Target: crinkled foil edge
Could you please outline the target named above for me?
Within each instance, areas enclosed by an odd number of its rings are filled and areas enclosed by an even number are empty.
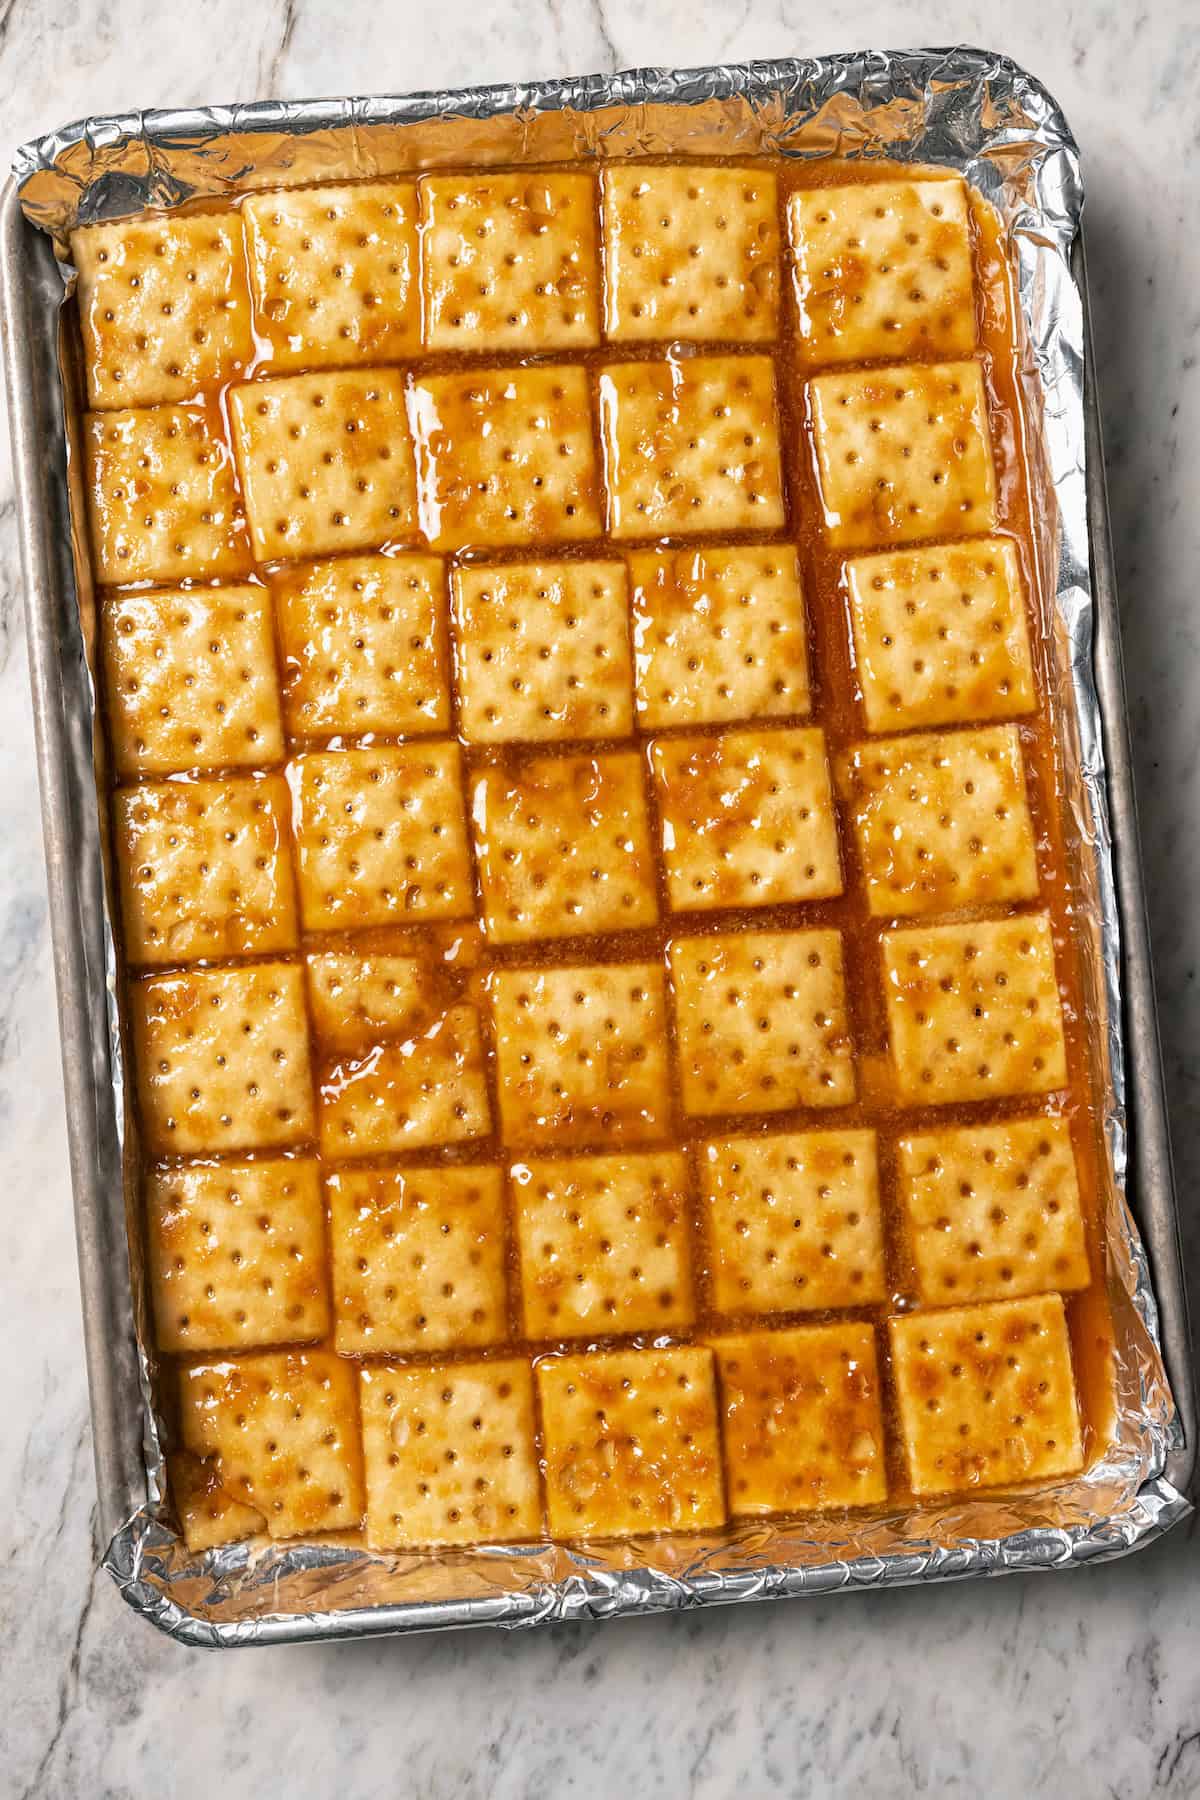
[[[381,1558],[352,1544],[234,1545],[191,1559],[163,1516],[162,1432],[153,1407],[153,1351],[141,1352],[148,1500],[112,1539],[103,1562],[133,1606],[182,1643],[212,1647],[485,1624],[508,1626],[1064,1567],[1121,1556],[1170,1529],[1190,1508],[1162,1473],[1175,1428],[1148,1262],[1125,1200],[1126,1146],[1120,947],[1100,708],[1092,665],[1095,627],[1085,482],[1083,305],[1071,260],[1083,203],[1078,151],[1060,109],[1038,82],[1002,55],[957,49],[862,54],[679,71],[642,70],[556,82],[387,98],[251,105],[87,120],[26,145],[14,160],[24,211],[64,251],[73,224],[260,186],[391,173],[457,160],[534,161],[672,151],[885,157],[957,167],[1003,215],[1015,263],[1030,360],[1024,383],[1048,484],[1050,591],[1061,649],[1061,702],[1077,733],[1072,803],[1097,945],[1090,973],[1104,1017],[1105,1136],[1115,1191],[1107,1228],[1113,1290],[1129,1301],[1117,1348],[1124,1380],[1117,1443],[1086,1475],[1036,1496],[958,1501],[940,1510],[839,1523],[840,1536],[808,1537],[796,1522],[740,1527],[715,1540],[664,1539],[613,1547],[503,1546],[441,1556]],[[115,1118],[124,1120],[124,1078],[111,921],[106,920],[107,992]],[[83,709],[93,701],[86,681],[75,698]],[[135,1287],[142,1283],[137,1242],[133,1246]]]

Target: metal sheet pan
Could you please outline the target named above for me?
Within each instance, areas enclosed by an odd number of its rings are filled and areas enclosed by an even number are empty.
[[[1072,264],[1083,306],[1086,541],[1093,604],[1090,672],[1099,700],[1094,758],[1106,795],[1122,953],[1109,986],[1120,995],[1128,1149],[1127,1198],[1138,1225],[1153,1286],[1137,1296],[1144,1315],[1157,1330],[1176,1405],[1175,1431],[1157,1473],[1120,1529],[1028,1527],[986,1539],[913,1543],[885,1556],[835,1556],[791,1567],[760,1554],[738,1573],[672,1563],[620,1573],[582,1561],[517,1593],[470,1581],[460,1597],[357,1605],[352,1560],[330,1598],[318,1579],[310,1588],[314,1610],[282,1610],[270,1568],[259,1583],[243,1568],[243,1605],[218,1620],[201,1604],[192,1610],[165,1576],[172,1537],[155,1515],[157,1454],[133,1315],[122,1191],[121,1143],[111,1059],[102,870],[88,706],[89,682],[79,622],[67,489],[67,447],[58,339],[63,281],[48,238],[30,226],[11,182],[3,200],[0,282],[27,601],[28,627],[100,1508],[108,1565],[133,1605],[184,1641],[215,1645],[584,1616],[1071,1564],[1122,1553],[1152,1539],[1186,1512],[1195,1424],[1190,1351],[1143,895],[1081,242]],[[266,180],[311,179],[326,171],[340,132],[365,172],[378,170],[388,120],[424,126],[427,154],[439,160],[431,130],[448,120],[502,123],[516,143],[534,116],[584,118],[613,106],[636,114],[643,132],[654,106],[704,98],[719,136],[724,97],[794,95],[824,80],[836,94],[868,93],[885,106],[898,68],[946,79],[1013,67],[976,51],[869,56],[688,73],[634,72],[615,77],[389,101],[267,105],[204,113],[146,115],[70,128],[20,154],[25,206],[60,236],[70,215],[103,216],[142,204],[149,189],[165,202],[187,191],[223,192],[246,178],[247,160],[229,149],[255,140]],[[853,126],[834,109],[829,148]],[[1061,115],[1036,83],[1020,77],[1061,126]],[[70,171],[70,181],[47,182],[50,168]],[[500,156],[514,154],[502,130]]]
[[[1081,230],[1072,262],[1083,301],[1084,369],[1085,476],[1095,624],[1093,667],[1102,725],[1117,907],[1120,920],[1129,1143],[1126,1194],[1148,1255],[1157,1302],[1161,1346],[1178,1414],[1181,1441],[1169,1451],[1164,1472],[1173,1486],[1190,1494],[1195,1479],[1196,1423],[1192,1340],[1178,1217],[1140,839],[1116,583],[1086,268],[1085,236]]]

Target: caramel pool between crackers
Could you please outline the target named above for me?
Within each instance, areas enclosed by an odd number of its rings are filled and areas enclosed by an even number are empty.
[[[925,168],[755,160],[480,169],[272,193],[84,228],[73,239],[88,402],[84,438],[113,859],[156,1340],[173,1387],[172,1499],[193,1552],[248,1536],[360,1532],[375,1550],[719,1530],[744,1518],[836,1515],[1069,1478],[1102,1451],[1111,1431],[1111,1345],[1101,1226],[1103,1183],[1063,832],[1060,764],[1014,364],[1017,320],[998,219],[957,177]]]

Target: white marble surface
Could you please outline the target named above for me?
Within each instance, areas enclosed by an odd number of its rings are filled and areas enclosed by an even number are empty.
[[[1075,1574],[504,1636],[492,1634],[214,1656],[181,1651],[132,1618],[105,1579],[91,1580],[93,1490],[7,442],[0,464],[0,1132],[8,1200],[0,1328],[0,1790],[5,1796],[408,1795],[483,1797],[782,1794],[1190,1795],[1200,1788],[1200,1552],[1185,1535],[1122,1564]],[[1181,1197],[1198,1284],[1200,1241],[1193,1200],[1200,1171],[1200,1090],[1191,1053],[1198,1024],[1200,746],[1200,637],[1194,584],[1200,564],[1200,309],[1200,18],[1190,0],[1152,6],[917,0],[902,10],[867,0],[734,0],[447,0],[367,6],[340,0],[0,0],[0,82],[9,144],[77,116],[141,105],[409,88],[660,63],[681,64],[889,44],[973,42],[1003,49],[1039,73],[1063,103],[1085,150],[1098,349]]]

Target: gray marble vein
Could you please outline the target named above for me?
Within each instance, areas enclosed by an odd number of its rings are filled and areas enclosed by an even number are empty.
[[[553,1630],[214,1655],[179,1651],[129,1614],[107,1580],[93,1581],[93,1485],[7,443],[0,451],[0,1119],[8,1200],[0,1359],[7,1376],[0,1414],[0,1795],[73,1796],[458,1796],[461,1800],[758,1795],[1150,1796],[1200,1793],[1200,1550],[1186,1533],[1125,1563],[1073,1574]],[[351,6],[341,0],[0,0],[0,82],[9,144],[77,116],[141,105],[405,89],[656,63],[679,64],[891,44],[971,42],[1001,47],[1040,74],[1064,105],[1085,150],[1090,254],[1129,680],[1185,1235],[1200,1283],[1200,1084],[1195,1065],[1200,957],[1200,614],[1200,373],[1200,12],[1187,0],[1155,5],[917,0],[901,12],[872,0],[659,0],[446,0]]]

